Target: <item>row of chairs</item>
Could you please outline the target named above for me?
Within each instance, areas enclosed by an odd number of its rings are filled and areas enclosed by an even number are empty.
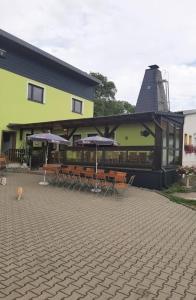
[[[68,166],[64,166],[53,164],[48,164],[43,166],[43,169],[47,171],[47,173],[51,173],[55,175],[52,179],[51,182],[56,185],[63,186],[72,190],[76,190],[80,191],[85,190],[94,191],[98,191],[102,194],[107,195],[109,192],[117,195],[122,193],[126,191],[129,185],[133,183],[135,176],[131,176],[127,183],[127,173],[123,172],[113,171],[106,172],[102,169],[98,169],[96,174],[94,168],[87,168],[79,166],[72,165]]]

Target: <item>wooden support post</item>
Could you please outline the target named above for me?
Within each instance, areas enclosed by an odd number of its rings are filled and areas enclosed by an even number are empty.
[[[100,136],[104,137],[104,135],[99,129],[99,127],[98,129],[95,125],[94,127]]]
[[[23,129],[20,129],[20,140],[24,139],[23,138]]]
[[[157,122],[156,121],[155,128],[155,149],[154,154],[153,169],[158,170],[160,170],[162,166],[162,129],[159,123]]]
[[[119,126],[119,124],[117,125],[115,125],[111,130],[109,133],[109,137],[111,138],[115,131]]]
[[[70,134],[67,135],[67,139],[69,140],[71,138],[78,128],[79,127],[77,127],[73,129]]]

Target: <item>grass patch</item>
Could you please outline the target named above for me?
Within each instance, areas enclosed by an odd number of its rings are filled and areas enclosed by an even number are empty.
[[[171,201],[176,203],[181,204],[188,206],[193,209],[196,209],[196,201],[189,199],[185,199],[185,198],[174,195],[174,193],[179,193],[177,192],[184,193],[194,192],[196,191],[196,187],[190,188],[192,189],[187,189],[186,187],[182,186],[178,183],[175,183],[169,188],[162,191],[161,192],[162,195],[166,197]]]

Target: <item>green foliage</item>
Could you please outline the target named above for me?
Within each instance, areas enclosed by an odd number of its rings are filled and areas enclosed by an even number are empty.
[[[184,197],[180,197],[174,194],[179,192],[183,193],[187,193],[191,192],[191,190],[186,188],[187,187],[182,186],[178,183],[175,183],[169,188],[159,193],[166,197],[171,201],[180,204],[185,205],[191,208],[196,208],[196,201],[191,200],[183,198]]]
[[[94,116],[105,116],[122,114],[127,113],[132,113],[134,112],[134,108],[133,107],[130,103],[125,101],[109,100],[107,101],[103,99],[95,99],[94,102]]]
[[[179,184],[180,183],[176,183],[174,184],[170,187],[168,189],[164,190],[164,193],[169,194],[180,192],[184,192],[185,193],[190,191],[186,188],[186,187]]]
[[[101,85],[97,86],[95,93],[94,108],[94,116],[105,116],[122,114],[129,113],[133,113],[134,111],[134,106],[132,105],[127,101],[120,100],[116,100],[115,96],[117,91],[117,89],[113,81],[108,81],[107,77],[102,75],[103,74],[97,73],[92,72],[89,74],[95,77],[101,81]]]
[[[115,99],[115,94],[116,96],[117,89],[113,81],[108,81],[108,78],[105,76],[99,73],[91,72],[90,75],[100,80],[101,82],[101,84],[96,87],[95,96],[96,99],[113,100]]]

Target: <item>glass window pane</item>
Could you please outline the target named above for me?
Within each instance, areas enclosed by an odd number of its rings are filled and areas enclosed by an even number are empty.
[[[43,96],[42,98],[43,92],[42,88],[39,88],[34,86],[33,89],[33,100],[40,102],[44,101],[43,100]]]
[[[174,163],[174,152],[173,148],[172,148],[168,150],[168,164],[169,164],[173,165]]]
[[[180,146],[180,129],[178,128],[176,128],[176,148],[178,149]]]
[[[163,149],[162,158],[162,165],[165,166],[167,165],[167,149]]]
[[[177,165],[181,164],[180,163],[180,151],[178,150],[175,151],[175,156],[174,163]]]
[[[44,89],[41,87],[36,86],[31,84],[29,84],[28,87],[28,99],[31,100],[41,103],[43,103],[43,97]]]
[[[72,101],[72,111],[78,113],[82,113],[82,101],[74,99]]]
[[[162,132],[163,136],[163,147],[166,147],[167,145],[167,123],[166,122],[162,122],[162,126],[163,130]]]

